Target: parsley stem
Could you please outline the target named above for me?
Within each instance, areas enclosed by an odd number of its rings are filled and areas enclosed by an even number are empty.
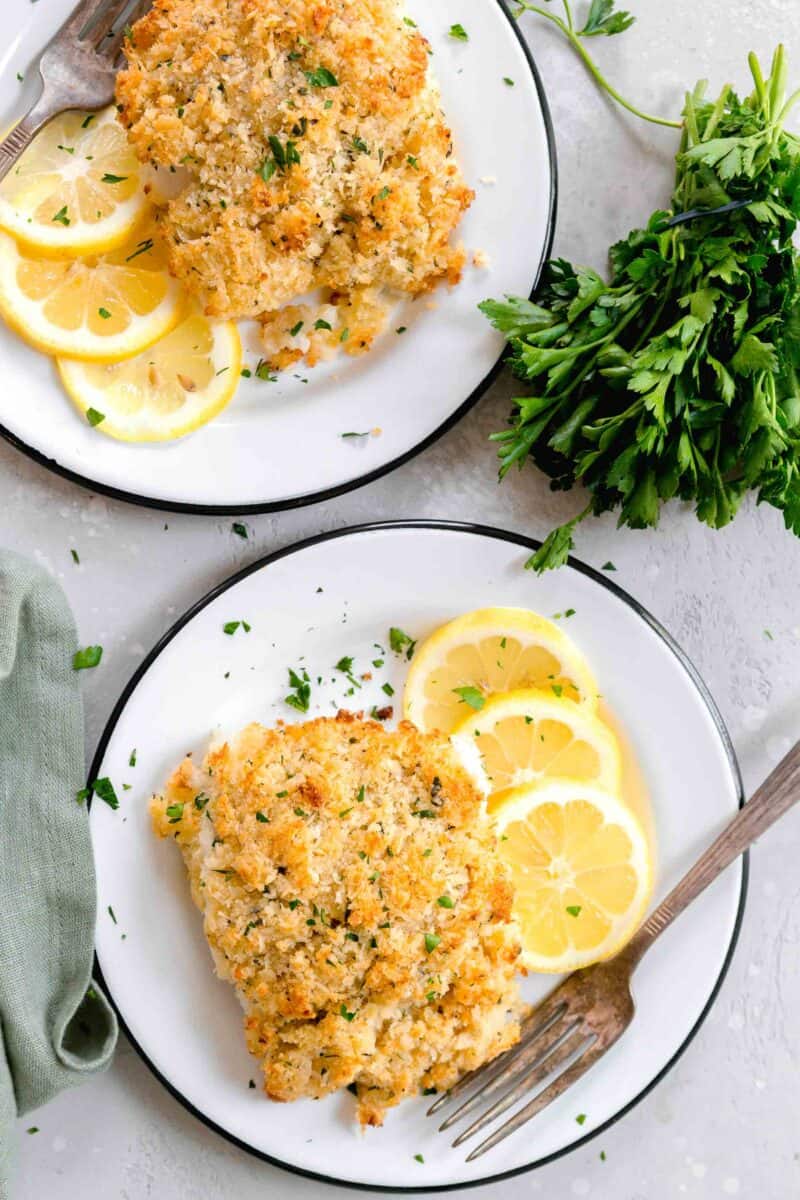
[[[540,16],[554,24],[560,29],[579,56],[599,87],[603,90],[622,107],[638,118],[650,123],[677,129],[682,128],[682,121],[671,120],[646,113],[629,102],[615,89],[603,75],[583,45],[579,34],[574,28],[568,0],[563,0],[567,17],[566,21],[552,13],[524,0],[519,0],[514,14],[517,19],[524,12],[529,12]]]

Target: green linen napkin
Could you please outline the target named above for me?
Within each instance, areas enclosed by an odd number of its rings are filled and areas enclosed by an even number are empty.
[[[117,1037],[116,1019],[106,1000],[91,982],[95,913],[95,877],[86,808],[74,799],[84,781],[83,716],[79,674],[71,665],[78,644],[72,615],[60,587],[46,571],[16,554],[0,550],[0,1197],[8,1196],[12,1133],[15,1119],[109,1063]]]

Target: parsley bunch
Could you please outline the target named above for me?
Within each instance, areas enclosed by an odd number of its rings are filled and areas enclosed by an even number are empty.
[[[657,525],[662,504],[675,496],[694,503],[697,517],[715,529],[731,522],[747,490],[782,511],[787,528],[800,536],[800,271],[793,241],[800,217],[800,140],[785,130],[785,121],[800,92],[786,100],[787,67],[783,47],[777,48],[767,80],[754,54],[749,59],[755,91],[742,100],[727,85],[715,102],[706,98],[704,82],[687,95],[671,210],[655,212],[647,224],[610,249],[611,280],[560,259],[549,262],[535,303],[522,299],[488,300],[479,307],[509,342],[513,373],[532,384],[531,394],[515,400],[508,428],[492,436],[499,448],[501,477],[529,457],[550,476],[552,488],[568,490],[580,482],[591,494],[590,504],[575,518],[552,532],[527,565],[538,571],[562,565],[572,547],[574,529],[587,515],[618,509],[619,524],[638,529]]]

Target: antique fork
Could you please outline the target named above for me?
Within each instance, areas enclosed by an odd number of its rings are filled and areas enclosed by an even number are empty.
[[[472,1093],[440,1126],[442,1132],[475,1111],[490,1097],[498,1097],[452,1142],[455,1148],[488,1126],[562,1068],[556,1077],[470,1153],[466,1161],[475,1160],[524,1125],[575,1084],[621,1036],[634,1017],[634,1003],[630,989],[630,977],[646,950],[682,911],[764,832],[800,799],[800,742],[783,759],[724,830],[639,929],[627,946],[612,959],[575,972],[564,980],[525,1020],[520,1042],[491,1063],[463,1077],[432,1104],[427,1115],[435,1113],[457,1096]]]
[[[54,116],[68,109],[95,111],[111,103],[114,97],[115,76],[122,60],[121,49],[127,30],[150,6],[152,0],[81,0],[36,60],[42,85],[39,98],[0,145],[0,181],[6,176],[14,163],[40,129]]]

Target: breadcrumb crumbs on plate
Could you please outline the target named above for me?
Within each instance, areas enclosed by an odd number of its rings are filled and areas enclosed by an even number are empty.
[[[187,757],[149,804],[155,832],[180,846],[219,975],[233,983],[245,1011],[245,1035],[249,1049],[261,1064],[266,1095],[281,1101],[324,1096],[346,1086],[355,1091],[360,1123],[379,1126],[387,1108],[425,1089],[445,1090],[462,1074],[491,1059],[518,1040],[521,1004],[515,979],[520,946],[511,910],[513,891],[507,870],[497,855],[494,830],[475,778],[447,737],[421,733],[408,722],[389,732],[376,722],[340,712],[339,716],[270,729],[254,724],[209,751],[202,765]]]
[[[406,24],[397,0],[156,0],[151,10],[137,22],[125,44],[127,65],[116,81],[120,115],[140,159],[158,168],[184,172],[185,187],[161,205],[160,216],[172,271],[213,317],[259,318],[270,367],[281,370],[304,359],[311,365],[339,352],[356,356],[369,350],[398,296],[424,294],[441,282],[458,283],[466,253],[450,239],[474,194],[464,183],[429,62],[428,44],[418,29]],[[303,317],[303,334],[286,336],[297,322],[286,317],[286,306],[321,289],[331,329],[314,328],[314,310]]]

